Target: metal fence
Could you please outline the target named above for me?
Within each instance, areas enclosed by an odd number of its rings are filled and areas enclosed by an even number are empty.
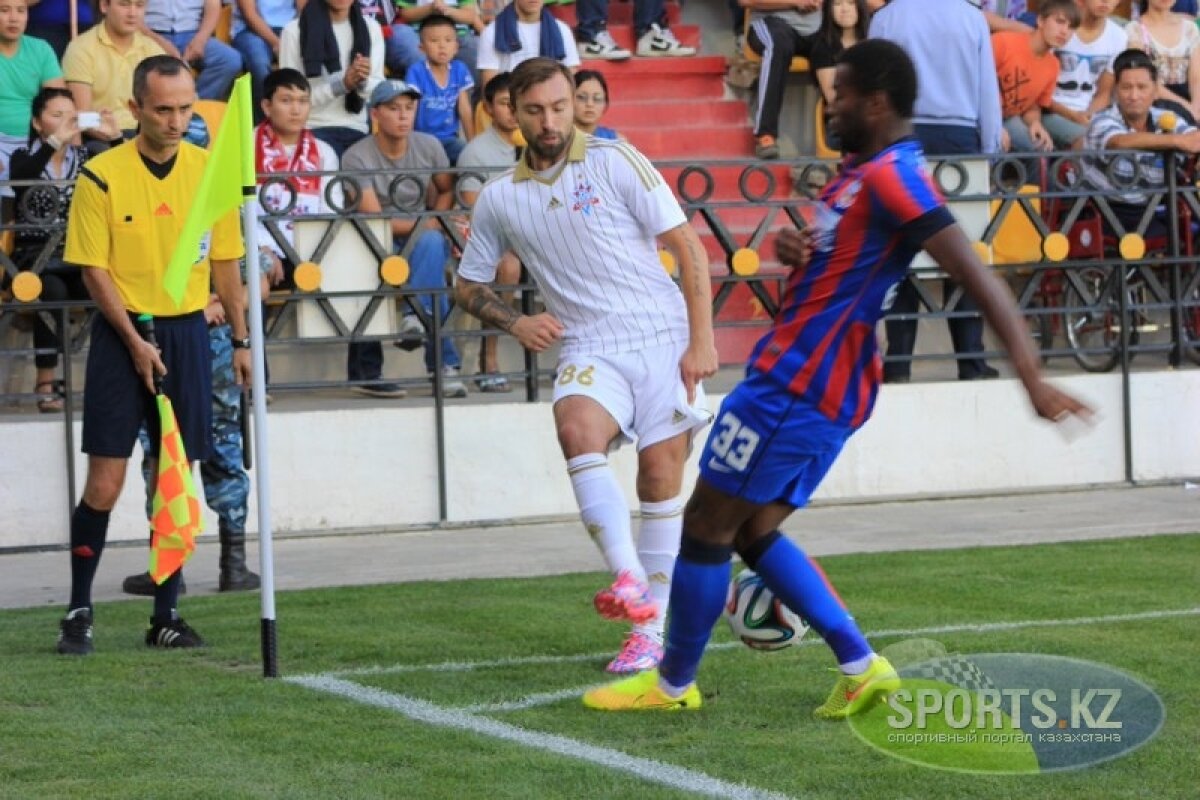
[[[1115,205],[1135,188],[1120,167],[1138,164],[1135,153],[1119,154],[1106,171],[1111,189],[1101,192],[1081,181],[1087,153],[985,160],[953,157],[931,164],[931,174],[983,256],[1011,286],[1045,359],[1069,359],[1086,371],[1123,371],[1128,405],[1128,376],[1132,360],[1174,366],[1200,362],[1200,273],[1193,257],[1200,220],[1200,200],[1190,169],[1167,169],[1164,185],[1144,191],[1143,213],[1134,222]],[[415,236],[396,251],[386,221],[395,215],[361,213],[363,182],[379,176],[346,172],[330,176],[324,188],[328,213],[296,215],[287,173],[263,176],[262,190],[285,196],[262,220],[272,240],[297,268],[296,289],[272,292],[266,330],[271,358],[320,345],[397,341],[394,319],[399,311],[418,314],[434,352],[434,374],[400,379],[402,386],[432,386],[440,433],[442,338],[467,342],[490,332],[452,330],[455,319],[425,312],[420,294],[447,294],[450,289],[417,292],[405,285]],[[789,163],[748,161],[658,163],[709,250],[714,282],[713,310],[719,338],[733,338],[739,329],[764,330],[777,310],[789,272],[774,260],[773,237],[780,227],[809,225],[813,200],[835,171],[835,163],[808,160]],[[10,237],[37,229],[46,237],[35,253],[25,248],[17,264],[10,247],[0,249],[4,293],[0,297],[0,367],[41,353],[13,329],[27,329],[33,314],[60,331],[65,419],[69,424],[79,387],[71,382],[71,362],[82,357],[94,308],[85,302],[44,302],[34,279],[51,261],[63,241],[60,208],[45,199],[58,196],[59,184],[47,182],[25,185],[19,224],[8,213],[0,233]],[[960,288],[942,293],[937,265],[918,261],[908,278],[921,301],[918,313],[892,318],[928,321],[963,317]],[[441,230],[452,246],[451,271],[465,243],[467,212],[460,209],[402,215]],[[524,351],[521,367],[504,373],[521,385],[526,401],[537,401],[554,365],[546,358]],[[298,392],[351,386],[347,379],[272,380],[271,391]],[[524,281],[512,289],[527,313],[540,307],[536,287]],[[421,181],[422,173],[404,173],[388,179],[390,195]],[[988,352],[912,355],[914,362],[1003,354]],[[357,270],[359,284],[330,290],[330,276]],[[31,400],[29,392],[6,392],[0,398],[7,407]],[[69,465],[75,457],[70,423],[63,433]],[[335,252],[359,252],[354,264],[336,263]],[[476,172],[455,171],[457,198],[463,177],[485,177]],[[288,226],[307,229],[304,236],[286,234]]]

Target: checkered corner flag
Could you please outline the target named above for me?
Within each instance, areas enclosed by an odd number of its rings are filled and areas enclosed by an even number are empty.
[[[149,574],[156,584],[161,584],[181,568],[195,551],[195,536],[204,531],[200,501],[170,398],[163,393],[160,376],[155,375],[156,402],[160,426],[160,436],[157,481],[152,499]],[[137,320],[143,338],[155,345],[153,318],[142,314]]]

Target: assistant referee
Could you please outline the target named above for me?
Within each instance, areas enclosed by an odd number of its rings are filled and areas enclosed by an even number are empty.
[[[154,394],[154,374],[162,375],[164,392],[172,401],[186,450],[192,460],[205,460],[212,450],[211,373],[208,335],[203,310],[209,298],[210,275],[233,330],[235,375],[240,384],[248,380],[250,365],[239,261],[244,252],[237,212],[229,212],[202,239],[199,255],[191,269],[182,305],[177,306],[164,289],[165,271],[194,200],[207,159],[206,151],[183,141],[196,97],[194,80],[186,64],[172,56],[158,55],[143,60],[135,69],[130,110],[140,125],[137,137],[88,161],[77,182],[68,220],[64,261],[81,267],[85,286],[102,313],[95,318],[87,362],[81,450],[88,455],[86,484],[70,525],[72,589],[67,615],[61,622],[57,650],[61,654],[84,655],[93,651],[91,586],[105,543],[111,510],[118,500],[140,426],[145,422],[155,449],[160,439]],[[202,646],[203,640],[176,612],[180,571],[156,588],[147,645],[172,648]],[[141,313],[153,315],[157,348],[144,339],[134,322]]]

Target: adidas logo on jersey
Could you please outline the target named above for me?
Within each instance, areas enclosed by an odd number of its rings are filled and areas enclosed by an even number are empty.
[[[155,210],[154,215],[157,216],[172,216],[173,212],[171,208],[164,202]]]
[[[673,424],[678,424],[682,422],[686,419],[686,415],[682,412],[679,409],[674,410],[672,420]]]
[[[552,196],[550,201],[547,207],[547,211],[552,211],[557,209],[563,207],[563,203],[556,197]]]

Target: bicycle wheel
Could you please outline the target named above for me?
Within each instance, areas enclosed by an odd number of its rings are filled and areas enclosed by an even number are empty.
[[[1115,367],[1119,359],[1119,349],[1122,337],[1128,326],[1122,324],[1115,283],[1118,276],[1115,271],[1094,267],[1086,267],[1066,276],[1063,294],[1063,310],[1064,332],[1075,360],[1085,370],[1091,372],[1109,372]]]

